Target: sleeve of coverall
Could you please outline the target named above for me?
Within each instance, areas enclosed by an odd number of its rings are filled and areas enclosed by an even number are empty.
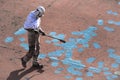
[[[35,29],[39,27],[39,23],[40,24],[38,19],[32,17],[32,15],[30,14],[27,19],[32,29]]]

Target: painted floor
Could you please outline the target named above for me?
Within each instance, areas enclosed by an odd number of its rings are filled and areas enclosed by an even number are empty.
[[[1,19],[0,17],[0,21],[1,26],[0,31],[1,36],[0,37],[1,40],[0,45],[0,80],[120,80],[120,75],[116,74],[116,71],[120,71],[120,44],[119,46],[120,38],[119,34],[120,28],[120,10],[119,12],[120,4],[120,0],[114,0],[77,0],[76,1],[70,0],[48,0],[50,1],[44,0],[45,1],[39,0],[35,1],[31,0],[27,1],[24,0],[20,1],[10,0],[12,1],[7,1],[3,0],[5,1],[1,1],[2,5],[0,13]],[[38,58],[39,63],[44,64],[44,72],[40,73],[36,70],[31,68],[31,60],[27,65],[28,67],[24,70],[21,65],[20,58],[26,54],[29,49],[27,42],[27,34],[26,30],[24,30],[22,26],[27,15],[30,11],[36,8],[40,3],[46,7],[46,13],[42,20],[42,27],[45,32],[51,36],[61,39],[65,40],[66,43],[59,42],[58,40],[49,38],[44,36],[40,36],[40,42],[41,48],[40,53]]]

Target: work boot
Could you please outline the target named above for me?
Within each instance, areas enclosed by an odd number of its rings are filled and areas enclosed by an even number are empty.
[[[21,62],[23,67],[25,68],[26,67],[26,63],[23,58],[21,58]]]
[[[32,67],[39,68],[37,69],[42,69],[43,67],[43,65],[42,65],[37,62],[33,62],[33,63]]]

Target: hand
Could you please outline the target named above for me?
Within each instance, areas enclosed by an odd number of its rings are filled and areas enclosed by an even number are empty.
[[[43,36],[47,35],[43,32],[41,32],[42,36]]]

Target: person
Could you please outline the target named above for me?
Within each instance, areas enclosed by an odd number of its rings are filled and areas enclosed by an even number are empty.
[[[36,10],[32,11],[31,11],[27,17],[26,21],[24,23],[24,29],[27,30],[28,34],[28,40],[29,50],[26,55],[21,58],[22,66],[25,68],[28,61],[32,58],[33,59],[32,66],[35,67],[41,67],[42,69],[43,65],[40,65],[37,61],[37,60],[39,53],[40,48],[39,43],[39,38],[40,34],[43,36],[45,36],[45,33],[42,29],[40,25],[41,19],[41,17],[43,17],[45,12],[45,8],[42,6],[38,6]]]

